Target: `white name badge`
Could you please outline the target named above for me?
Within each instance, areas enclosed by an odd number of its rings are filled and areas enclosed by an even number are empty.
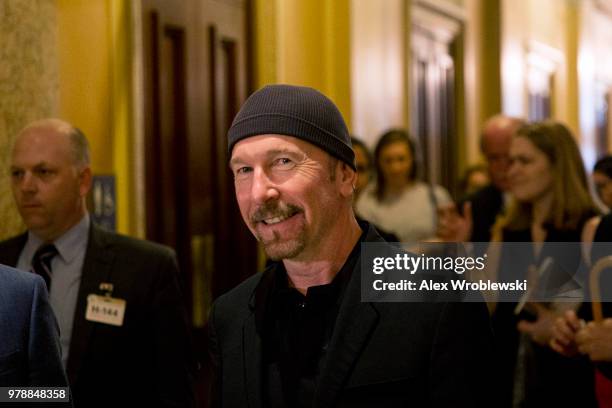
[[[87,298],[86,320],[116,326],[122,326],[126,307],[126,301],[122,299],[114,298],[107,296],[101,296],[93,294],[90,294]]]

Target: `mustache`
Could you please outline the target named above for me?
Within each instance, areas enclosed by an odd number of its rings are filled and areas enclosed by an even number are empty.
[[[278,217],[288,217],[303,211],[301,207],[291,204],[285,204],[276,202],[278,203],[266,203],[261,206],[252,214],[250,218],[252,223],[256,223],[268,219]]]

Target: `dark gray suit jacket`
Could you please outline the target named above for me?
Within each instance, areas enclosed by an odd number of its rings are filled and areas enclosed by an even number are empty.
[[[178,269],[174,253],[170,248],[108,232],[92,224],[83,267],[81,282],[76,305],[70,349],[68,357],[67,372],[76,407],[127,406],[189,407],[193,405],[193,365],[187,317],[178,280]],[[113,297],[124,299],[127,303],[123,326],[119,327],[92,322],[85,319],[88,294],[104,294],[100,289],[100,283],[110,283],[114,286]],[[0,244],[0,263],[15,265],[28,236],[24,234]]]
[[[465,198],[458,203],[458,207],[462,212],[463,205],[466,201],[470,201],[472,206],[473,226],[470,241],[475,242],[489,242],[491,238],[491,230],[495,222],[497,217],[502,211],[504,203],[503,192],[496,188],[493,184],[486,186]]]
[[[361,274],[359,260],[345,292],[327,353],[325,368],[320,374],[313,405],[318,407],[489,407],[488,399],[492,338],[486,306],[481,303],[361,303]],[[256,328],[254,294],[258,285],[272,280],[265,277],[274,271],[274,267],[250,278],[215,302],[209,322],[212,359],[215,366],[215,382],[213,386],[213,402],[215,406],[232,407],[263,407],[262,339]],[[366,233],[366,242],[385,242],[370,226]]]

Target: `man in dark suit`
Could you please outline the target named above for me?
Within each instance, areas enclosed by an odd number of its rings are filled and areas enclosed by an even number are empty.
[[[76,407],[92,407],[109,405],[184,407],[191,406],[193,401],[191,377],[190,345],[187,321],[178,281],[178,269],[173,251],[163,246],[115,234],[101,229],[91,222],[85,206],[85,197],[91,186],[88,143],[84,135],[70,124],[56,119],[46,119],[29,124],[16,138],[11,161],[12,190],[19,212],[28,229],[26,233],[0,243],[0,262],[40,274],[49,289],[51,305],[58,319],[65,365]]]
[[[489,174],[491,181],[489,185],[462,199],[458,204],[458,209],[452,204],[442,211],[438,236],[448,241],[490,242],[491,236],[491,230],[497,218],[502,212],[505,207],[509,185],[507,174],[510,164],[509,152],[513,135],[525,123],[522,119],[501,115],[495,115],[487,120],[482,131],[480,143],[481,151],[487,161]]]
[[[67,380],[61,362],[61,352],[58,327],[48,302],[47,293],[42,279],[36,275],[24,273],[0,264],[0,387],[16,386],[42,386],[67,387]]]
[[[356,222],[351,203],[356,177],[354,157],[345,123],[339,111],[329,99],[314,89],[284,85],[272,85],[257,91],[245,102],[229,130],[228,139],[237,198],[243,219],[274,262],[263,273],[253,276],[215,302],[210,319],[211,352],[215,369],[213,405],[227,407],[270,407],[393,406],[472,407],[487,406],[487,361],[492,343],[485,304],[415,303],[374,303],[361,301],[361,244],[373,242],[390,248],[369,224]]]

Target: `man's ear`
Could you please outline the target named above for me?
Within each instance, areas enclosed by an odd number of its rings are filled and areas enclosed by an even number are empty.
[[[339,160],[338,163],[338,168],[336,169],[337,181],[339,185],[339,189],[340,193],[343,197],[349,197],[353,195],[357,181],[357,174],[354,169],[344,162]]]
[[[80,170],[79,177],[79,189],[81,197],[85,197],[91,188],[92,186],[92,177],[93,179],[91,168],[87,166]]]

